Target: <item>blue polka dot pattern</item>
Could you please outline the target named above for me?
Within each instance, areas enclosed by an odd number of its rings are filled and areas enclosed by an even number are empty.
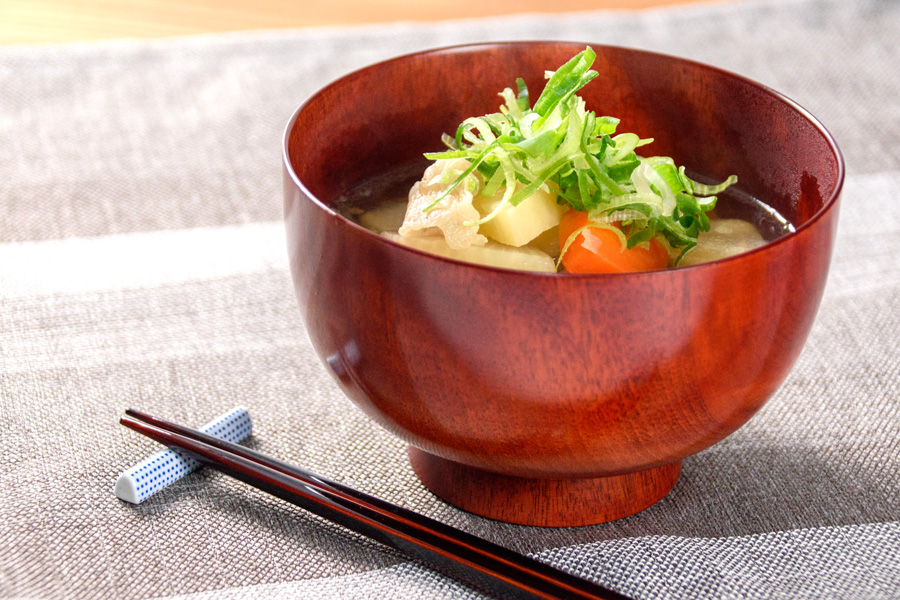
[[[139,503],[189,473],[200,467],[199,463],[175,450],[168,449],[154,454],[123,473],[116,482],[115,493],[120,499],[134,503]],[[200,428],[202,432],[237,444],[251,435],[252,426],[248,411],[242,407],[237,407]]]

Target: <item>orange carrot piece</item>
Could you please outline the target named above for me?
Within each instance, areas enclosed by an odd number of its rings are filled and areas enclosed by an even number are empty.
[[[667,267],[669,258],[668,252],[661,242],[655,238],[650,240],[649,245],[640,245],[630,249],[624,248],[620,238],[615,232],[600,227],[590,227],[581,231],[562,256],[562,265],[568,273],[620,273],[645,271],[663,269]],[[571,235],[577,230],[589,224],[588,214],[571,209],[562,216],[559,228],[560,246],[564,247]]]

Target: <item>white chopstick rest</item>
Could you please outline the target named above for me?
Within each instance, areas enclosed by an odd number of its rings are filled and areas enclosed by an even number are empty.
[[[175,450],[167,449],[156,453],[121,474],[116,482],[114,490],[117,497],[127,502],[137,504],[200,467],[200,463]],[[252,426],[248,411],[243,407],[237,407],[200,428],[202,432],[233,443],[238,443],[251,435]]]

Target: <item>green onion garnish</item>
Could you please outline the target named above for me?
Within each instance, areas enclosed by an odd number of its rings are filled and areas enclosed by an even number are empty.
[[[547,74],[548,81],[533,108],[529,108],[529,92],[523,80],[517,78],[515,91],[508,87],[499,94],[503,101],[497,113],[467,119],[460,124],[454,136],[443,135],[447,151],[424,154],[429,160],[466,158],[471,165],[454,180],[443,195],[424,210],[429,211],[476,169],[485,182],[480,194],[490,196],[505,187],[504,201],[516,206],[540,188],[552,188],[560,203],[588,213],[590,221],[601,225],[616,222],[628,223],[626,236],[628,248],[648,241],[652,236],[661,236],[673,247],[682,249],[681,256],[696,244],[699,233],[709,230],[708,212],[716,205],[716,195],[737,181],[733,175],[719,185],[708,185],[693,180],[668,157],[641,157],[635,151],[653,141],[630,133],[616,134],[618,119],[586,110],[584,101],[575,93],[600,74],[590,68],[597,55],[589,46],[555,71]],[[476,226],[491,219],[505,203],[500,203],[496,211],[469,225]]]

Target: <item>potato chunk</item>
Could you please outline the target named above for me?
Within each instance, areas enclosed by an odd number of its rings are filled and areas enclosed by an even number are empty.
[[[442,236],[408,237],[390,233],[382,233],[383,236],[391,240],[422,251],[457,260],[483,265],[524,271],[545,272],[553,273],[557,270],[554,260],[544,252],[533,248],[517,248],[491,241],[482,246],[470,246],[465,248],[457,249],[450,247]]]
[[[565,209],[556,203],[556,195],[548,191],[539,189],[517,206],[507,203],[494,218],[480,225],[479,232],[491,239],[510,246],[520,247],[530,242],[549,229],[558,226],[562,215]],[[502,202],[505,188],[500,188],[492,197],[477,196],[473,204],[482,216],[489,214]]]

